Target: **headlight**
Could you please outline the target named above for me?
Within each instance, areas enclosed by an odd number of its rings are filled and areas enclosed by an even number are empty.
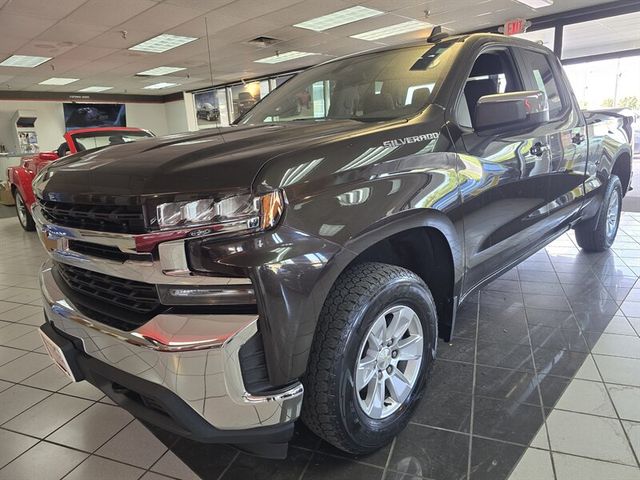
[[[251,231],[266,230],[276,225],[282,215],[284,207],[284,199],[281,191],[273,191],[261,196],[243,195],[232,196],[217,200],[209,199],[202,199],[191,201],[164,203],[157,205],[156,210],[157,223],[160,229],[164,230],[195,227],[200,226],[212,226],[215,231],[234,231],[247,230]]]

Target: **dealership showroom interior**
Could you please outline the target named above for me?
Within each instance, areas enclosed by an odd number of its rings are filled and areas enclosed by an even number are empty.
[[[0,480],[214,479],[269,480],[640,480],[640,0],[0,0]]]

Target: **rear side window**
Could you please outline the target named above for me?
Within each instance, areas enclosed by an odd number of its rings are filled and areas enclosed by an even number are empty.
[[[521,49],[524,62],[524,75],[528,76],[532,86],[545,93],[547,97],[549,106],[549,115],[551,119],[559,116],[563,108],[562,96],[559,89],[557,80],[546,55],[539,52]]]

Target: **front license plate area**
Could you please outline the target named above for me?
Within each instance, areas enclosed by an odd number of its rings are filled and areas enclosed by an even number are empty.
[[[44,345],[49,355],[53,361],[72,381],[76,382],[78,381],[75,377],[67,359],[62,349],[41,330],[43,329],[39,329],[39,332]]]

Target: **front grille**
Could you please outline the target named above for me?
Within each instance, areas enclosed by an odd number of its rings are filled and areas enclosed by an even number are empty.
[[[142,207],[138,205],[78,204],[49,201],[39,199],[39,203],[42,209],[43,216],[49,221],[57,225],[99,231],[136,234],[145,233],[146,229]]]
[[[148,314],[156,312],[161,306],[155,285],[110,276],[83,269],[65,264],[59,263],[55,265],[57,271],[69,288],[81,295],[92,298],[137,314]]]
[[[75,252],[91,256],[117,261],[122,263],[131,258],[130,255],[122,251],[116,247],[75,240],[69,240],[68,245],[69,249]]]

